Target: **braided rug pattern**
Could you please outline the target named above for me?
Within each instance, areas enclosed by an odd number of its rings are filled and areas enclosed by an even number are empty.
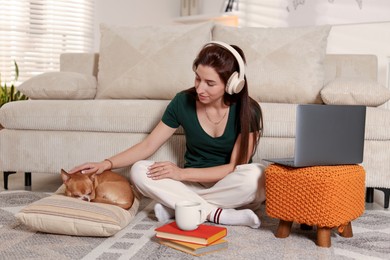
[[[292,168],[274,164],[268,166],[265,172],[266,176],[266,211],[269,216],[283,220],[306,224],[321,227],[338,227],[344,225],[363,214],[365,207],[365,172],[363,167],[359,165],[321,166],[298,168]]]

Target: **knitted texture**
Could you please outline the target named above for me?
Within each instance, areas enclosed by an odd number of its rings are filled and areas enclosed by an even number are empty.
[[[364,168],[358,165],[324,166],[319,166],[299,168],[292,168],[273,164],[268,166],[265,172],[266,176],[266,210],[268,215],[272,217],[287,221],[291,221],[321,227],[328,227],[332,228],[344,225],[363,214],[365,207],[365,173]]]

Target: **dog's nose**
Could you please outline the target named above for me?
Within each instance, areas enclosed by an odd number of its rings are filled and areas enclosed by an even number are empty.
[[[89,199],[87,197],[83,197],[82,200],[85,201],[89,202]]]

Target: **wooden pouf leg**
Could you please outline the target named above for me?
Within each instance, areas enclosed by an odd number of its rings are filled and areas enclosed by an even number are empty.
[[[352,225],[350,221],[347,225],[347,227],[346,225],[341,233],[340,231],[340,234],[342,237],[349,238],[353,237]]]
[[[275,235],[278,238],[285,238],[289,236],[291,229],[292,223],[294,222],[281,220],[280,219],[279,224],[277,231]]]
[[[332,228],[322,227],[323,228],[317,227],[317,245],[321,247],[330,247],[331,245],[331,236],[330,238]]]

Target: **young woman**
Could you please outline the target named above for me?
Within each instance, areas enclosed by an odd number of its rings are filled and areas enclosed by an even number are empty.
[[[251,159],[256,149],[262,131],[263,123],[261,110],[259,104],[249,97],[245,74],[245,58],[241,49],[221,42],[210,42],[204,46],[194,61],[195,82],[193,87],[177,94],[168,106],[161,120],[151,133],[141,142],[114,156],[101,162],[93,163],[86,163],[71,170],[71,174],[82,169],[83,173],[95,172],[100,173],[106,170],[132,165],[130,176],[132,183],[141,194],[156,201],[155,214],[159,221],[165,222],[174,216],[175,203],[184,200],[200,202],[207,215],[207,220],[218,224],[235,225],[245,225],[257,229],[260,225],[260,220],[254,212],[265,199],[263,165],[252,163]],[[185,165],[182,169],[170,161],[161,161],[157,162],[145,160],[160,148],[174,133],[179,126],[183,127],[186,139]]]

